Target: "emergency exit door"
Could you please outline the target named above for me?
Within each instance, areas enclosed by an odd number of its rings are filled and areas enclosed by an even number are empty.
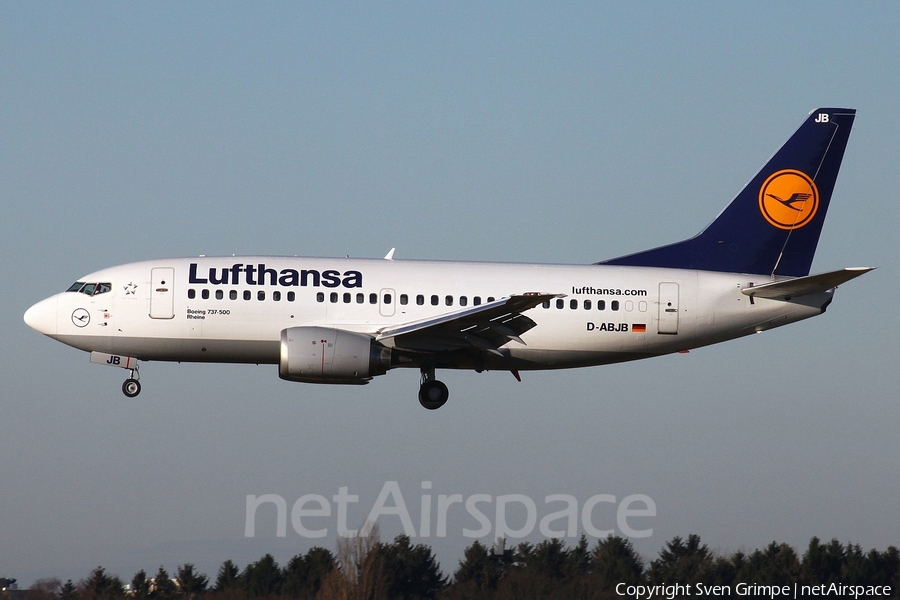
[[[394,316],[396,310],[395,305],[396,302],[394,290],[385,288],[380,291],[379,298],[379,310],[381,315],[387,317]]]

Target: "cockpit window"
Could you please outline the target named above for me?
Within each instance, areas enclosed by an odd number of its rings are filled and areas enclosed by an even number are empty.
[[[112,287],[111,283],[103,282],[105,283],[92,283],[76,282],[67,289],[67,292],[80,292],[90,296],[101,294],[111,291]]]

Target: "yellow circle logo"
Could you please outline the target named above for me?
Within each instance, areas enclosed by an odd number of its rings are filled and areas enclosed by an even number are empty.
[[[759,208],[765,219],[772,225],[780,229],[791,230],[800,228],[808,224],[816,214],[819,204],[819,196],[817,188],[813,180],[804,173],[796,170],[781,170],[768,177],[761,187],[759,195]]]

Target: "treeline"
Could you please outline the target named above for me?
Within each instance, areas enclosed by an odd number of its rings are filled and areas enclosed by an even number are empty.
[[[381,543],[375,530],[369,537],[340,540],[336,554],[320,546],[293,557],[281,568],[270,554],[242,569],[229,560],[221,564],[214,582],[189,564],[179,566],[171,576],[162,566],[151,577],[142,569],[128,583],[98,567],[83,581],[40,580],[23,595],[28,600],[191,600],[298,599],[440,599],[617,598],[616,584],[645,585],[696,584],[730,586],[733,591],[738,583],[766,585],[832,585],[891,586],[892,597],[900,597],[900,553],[896,547],[865,552],[856,543],[844,545],[835,539],[825,544],[815,537],[801,556],[790,545],[773,542],[763,549],[726,555],[716,555],[695,535],[669,540],[656,558],[645,563],[627,539],[614,536],[599,541],[591,548],[584,536],[571,548],[555,538],[535,544],[523,543],[497,554],[477,541],[468,547],[451,578],[443,574],[429,546],[412,544],[408,536],[399,536],[391,543]]]

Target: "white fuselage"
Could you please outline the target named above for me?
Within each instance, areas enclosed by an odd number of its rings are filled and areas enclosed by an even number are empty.
[[[831,300],[833,290],[791,301],[752,299],[740,291],[745,287],[770,282],[767,276],[644,267],[420,261],[334,258],[252,257],[205,257],[144,261],[97,271],[78,281],[110,285],[109,290],[91,295],[76,291],[59,293],[33,306],[25,316],[30,326],[51,337],[78,349],[133,357],[144,360],[264,363],[278,364],[281,331],[295,326],[322,326],[377,336],[381,330],[453,312],[512,295],[532,292],[562,295],[525,312],[537,324],[521,336],[522,344],[513,340],[479,364],[437,362],[439,368],[550,369],[607,364],[692,349],[819,315]],[[420,366],[414,361],[393,366]]]

